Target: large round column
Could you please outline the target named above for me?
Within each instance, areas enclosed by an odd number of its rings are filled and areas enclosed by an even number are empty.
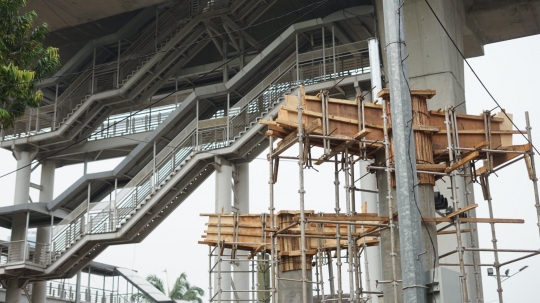
[[[51,202],[53,198],[54,188],[54,180],[56,165],[53,161],[46,160],[41,162],[41,179],[40,184],[42,188],[39,197],[39,202]],[[37,228],[36,243],[36,252],[39,253],[39,251],[46,256],[49,249],[51,230],[50,226]],[[32,303],[46,303],[46,299],[47,281],[35,282],[32,289]]]
[[[215,210],[216,214],[231,214],[232,196],[232,168],[231,163],[224,159],[216,156],[216,163],[220,166],[215,173],[216,177],[215,182]],[[221,278],[220,280],[217,274],[218,268],[215,269],[214,292],[222,290],[221,300],[227,301],[231,300],[232,297],[230,292],[232,288],[231,285],[231,266],[230,261],[222,261],[220,265],[221,274]],[[231,252],[230,249],[225,249],[222,256],[218,258],[230,259]],[[220,283],[220,289],[218,286]]]
[[[361,189],[371,191],[373,192],[361,191],[361,198],[362,204],[366,203],[368,213],[378,213],[377,184],[377,180],[374,174],[363,175],[367,173],[367,167],[371,163],[367,161],[360,161],[360,176],[364,176],[360,181],[361,185]],[[382,292],[382,288],[381,285],[377,285],[376,281],[381,280],[381,260],[380,247],[378,246],[365,247],[364,259],[367,264],[367,269],[366,273],[369,273],[369,281],[365,281],[369,283],[370,291],[375,292]],[[371,303],[379,303],[378,295],[367,295],[371,297]]]
[[[234,191],[234,207],[239,214],[249,214],[249,163],[240,163],[235,166]],[[233,279],[236,290],[246,291],[250,289],[250,285],[249,281],[250,277],[249,272],[249,262],[245,261],[242,261],[235,264],[233,267],[234,274]],[[237,295],[239,300],[249,300],[249,292],[239,292]],[[242,256],[241,260],[246,260]]]
[[[29,199],[31,168],[30,164],[35,156],[35,151],[13,149],[13,155],[17,161],[16,182],[15,181],[14,204],[16,205],[28,203]],[[11,234],[10,242],[19,241],[21,250],[20,260],[23,260],[23,247],[27,232],[26,227],[27,213],[17,213],[13,215]],[[21,297],[21,282],[18,278],[12,280],[8,280],[6,292],[6,303],[20,303]]]

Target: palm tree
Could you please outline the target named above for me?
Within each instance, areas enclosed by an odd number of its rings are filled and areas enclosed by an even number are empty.
[[[200,288],[196,286],[191,286],[187,279],[187,273],[182,273],[176,280],[173,286],[168,295],[170,299],[175,300],[182,300],[184,301],[201,303],[203,302],[201,297],[204,295],[204,291]],[[145,279],[151,284],[163,293],[165,294],[165,286],[164,282],[160,278],[155,275],[150,275]]]

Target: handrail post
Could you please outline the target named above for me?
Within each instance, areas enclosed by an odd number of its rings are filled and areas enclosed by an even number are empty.
[[[118,40],[118,47],[117,54],[118,52],[117,59],[117,69],[116,84],[116,88],[119,88],[120,74],[120,66],[121,48],[121,40]]]
[[[195,150],[196,151],[200,150],[199,149],[199,101],[197,98],[196,107],[196,122],[197,120],[196,127],[196,140],[195,145],[196,143]]]
[[[229,115],[230,107],[230,93],[227,93],[227,97],[226,112],[226,124],[227,122],[226,129],[226,146],[229,146],[230,134],[230,119]]]
[[[95,75],[96,59],[96,49],[94,46],[93,56],[92,73],[91,94],[94,94],[95,79]]]
[[[154,191],[157,183],[156,166],[156,141],[154,141],[153,144],[153,178],[152,191]]]
[[[326,78],[326,50],[325,37],[325,33],[324,26],[322,26],[322,56],[323,70],[322,77],[324,81]]]
[[[27,249],[28,237],[29,219],[30,215],[30,211],[28,211],[27,214],[26,219],[25,234],[23,251],[22,260],[24,263],[26,260]]]
[[[296,70],[296,79],[297,85],[300,85],[300,81],[299,66],[299,49],[298,32],[296,35]]]

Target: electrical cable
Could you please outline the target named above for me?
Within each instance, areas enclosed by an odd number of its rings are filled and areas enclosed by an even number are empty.
[[[100,68],[121,63],[132,61],[162,53],[166,53],[171,51],[180,50],[188,47],[193,46],[206,41],[210,41],[217,37],[228,35],[228,33],[235,33],[244,31],[273,21],[279,19],[286,17],[292,14],[314,5],[321,3],[325,3],[330,0],[324,0],[316,2],[307,5],[299,9],[291,11],[285,14],[271,18],[267,20],[234,30],[227,32],[210,35],[206,38],[201,39],[193,43],[171,48],[167,50],[161,50],[142,55],[131,56],[119,62],[117,61],[102,64],[98,66],[93,68],[89,68],[82,71],[75,72],[62,74],[62,75],[46,77],[29,81],[18,82],[10,84],[0,85],[0,88],[8,87],[13,86],[20,84],[24,84],[34,82],[39,82],[44,80],[76,75],[97,70]],[[306,15],[302,15],[303,18]],[[351,18],[350,16],[345,18]],[[241,53],[243,54],[247,52]],[[237,57],[233,58],[236,59]]]
[[[228,60],[227,60],[220,65],[209,71],[201,75],[196,79],[194,81],[200,80],[216,70],[226,65],[230,62],[243,55],[252,49],[256,47],[277,34],[279,34],[292,25],[296,23],[305,16],[309,14],[326,3],[331,0],[324,0],[319,2],[320,4],[303,14],[288,24],[269,35],[264,39]],[[189,84],[186,84],[181,87],[176,89],[172,92],[142,108],[122,119],[111,125],[107,129],[113,127],[118,124],[146,109],[151,107],[156,104],[179,91],[185,88]],[[51,157],[81,142],[86,140],[90,137],[102,131],[103,130],[99,130],[83,138],[78,140],[59,150],[49,155],[33,161],[41,161]],[[21,167],[8,173],[1,175],[0,179],[24,168],[31,166],[32,162],[29,164]]]
[[[490,97],[501,111],[506,117],[525,139],[531,146],[537,154],[540,154],[538,150],[523,132],[519,128],[504,110],[499,103],[494,97],[472,67],[462,52],[459,48],[454,40],[451,36],[448,31],[443,24],[431,5],[428,0],[424,0],[433,14],[440,25],[452,43],[455,48],[478,81]]]

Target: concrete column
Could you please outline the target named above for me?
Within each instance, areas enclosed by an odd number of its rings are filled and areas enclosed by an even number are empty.
[[[239,214],[249,214],[249,163],[242,163],[235,166],[234,189],[234,207]],[[250,290],[250,285],[249,262],[244,261],[238,263],[233,266],[233,271],[239,271],[234,273],[233,281],[237,290]],[[237,294],[240,300],[249,300],[249,292],[241,292]],[[241,260],[245,260],[247,258],[242,257]]]
[[[302,292],[302,282],[297,282],[284,280],[280,280],[278,283],[279,290],[278,295],[278,302],[297,303],[303,303]],[[297,270],[287,271],[283,272],[280,268],[279,273],[279,277],[283,279],[289,279],[298,281],[302,281],[302,270]],[[307,291],[308,297],[306,302],[313,302],[313,291]],[[306,271],[306,278],[310,281],[312,281],[312,269]],[[309,287],[313,287],[310,282]]]
[[[39,197],[39,202],[51,202],[53,198],[54,180],[56,165],[53,161],[46,160],[41,162],[41,177],[40,184],[42,187]],[[43,244],[50,244],[51,227],[49,226],[37,228],[36,241],[36,250],[41,249],[44,254],[50,248]],[[32,303],[46,303],[47,281],[33,283]]]
[[[369,281],[365,281],[370,285],[370,290],[378,292],[382,291],[382,285],[377,286],[376,280],[381,280],[381,261],[380,246],[375,246],[373,247],[366,247],[364,256],[367,260],[367,269],[369,273]],[[364,176],[360,181],[361,189],[376,191],[377,189],[377,180],[374,174],[363,175],[367,173],[366,167],[371,164],[367,161],[360,161],[360,176]],[[367,204],[367,213],[378,213],[378,198],[376,193],[362,191],[361,194],[361,202]],[[379,303],[378,295],[371,295],[372,299],[371,300],[372,303]]]
[[[31,168],[31,163],[36,154],[37,153],[34,151],[13,149],[13,155],[17,161],[17,167],[14,200],[15,205],[28,203],[29,199]],[[27,233],[26,227],[27,213],[19,213],[13,215],[11,235],[11,241],[24,241]],[[20,285],[22,281],[18,279],[8,280],[8,286],[6,292],[6,303],[19,303],[21,299],[21,291]],[[23,247],[24,243],[22,242],[21,248]]]
[[[457,106],[465,101],[464,62],[452,43],[448,38],[424,0],[411,0],[404,3],[404,16],[407,48],[409,55],[407,59],[409,71],[410,87],[420,89],[435,89],[437,94],[428,103],[429,110],[442,108],[446,105],[451,106]],[[460,49],[464,51],[464,24],[466,24],[466,16],[463,1],[430,0],[430,4]],[[473,266],[466,267],[469,298],[471,302],[477,302],[477,285],[482,289],[481,275],[477,282]],[[465,206],[465,200],[470,204],[474,203],[474,194],[471,186],[458,183],[458,193],[461,207]],[[383,7],[382,0],[376,0],[376,12],[378,20],[379,32],[382,48],[386,46],[384,31]],[[456,249],[457,243],[455,235],[445,235],[438,244],[438,249],[442,253]],[[476,226],[472,225],[470,233],[461,234],[464,245],[469,245],[474,242],[478,246],[478,237]],[[451,193],[448,187],[449,182],[448,178],[443,178],[446,183],[438,181],[438,189],[450,201]],[[441,261],[445,263],[458,263],[457,253]],[[465,263],[472,263],[473,252],[464,252]],[[467,108],[464,104],[457,108],[458,112],[465,113]],[[469,189],[468,200],[465,196],[465,189]],[[383,55],[383,63],[386,68],[386,57]],[[479,254],[475,253],[475,259],[479,262]],[[475,209],[468,214],[476,216]],[[449,269],[456,271],[456,267],[449,267]],[[483,298],[480,291],[478,299]]]
[[[216,161],[220,168],[215,173],[216,177],[215,184],[215,193],[216,197],[215,204],[215,212],[218,214],[231,214],[232,198],[232,172],[233,172],[231,163],[224,159],[216,156]],[[231,293],[226,291],[232,290],[231,283],[231,265],[229,261],[222,261],[220,267],[222,272],[227,272],[225,273],[221,273],[221,291],[222,289],[221,299],[226,301],[232,298]],[[214,291],[219,291],[218,286],[219,283],[217,273],[217,266],[216,268],[214,287]],[[230,259],[231,252],[230,249],[225,249],[222,258],[226,259]]]

